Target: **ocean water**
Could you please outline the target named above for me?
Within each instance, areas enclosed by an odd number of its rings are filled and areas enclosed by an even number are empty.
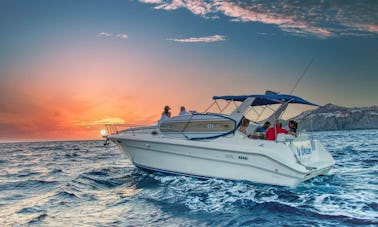
[[[327,226],[378,225],[378,130],[364,130],[360,131],[319,132],[310,134],[315,138],[320,140],[336,159],[336,166],[330,175],[319,177],[303,183],[294,189],[290,188],[216,179],[203,180],[189,177],[169,175],[158,173],[148,173],[135,168],[125,156],[113,145],[103,147],[103,141],[50,142],[0,144],[0,226],[192,226]]]

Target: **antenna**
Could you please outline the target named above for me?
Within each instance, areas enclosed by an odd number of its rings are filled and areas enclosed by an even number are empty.
[[[296,82],[294,86],[291,90],[289,94],[292,94],[295,89],[304,76],[307,71],[313,62],[314,60],[314,58],[312,58],[310,62],[306,67],[302,73],[299,78]]]
[[[302,73],[296,82],[294,86],[291,90],[289,94],[292,94],[295,89],[298,85],[299,83],[302,79],[309,68],[313,62],[314,60],[314,59],[313,57]],[[280,104],[282,105],[278,108],[281,108],[282,106],[283,110],[281,112],[279,117],[283,115],[285,113],[287,106],[288,103],[284,103],[286,104]],[[286,105],[286,106],[283,105],[287,104]]]
[[[280,119],[280,118],[285,112],[288,105],[288,103],[283,103],[272,115],[265,119],[271,119],[271,118],[275,119]],[[289,94],[292,94],[295,89],[304,76],[307,71],[313,62],[314,60],[314,58],[313,57],[302,73],[296,82],[294,86],[291,90]],[[267,90],[265,94],[279,94],[273,91]],[[277,117],[275,113],[279,110],[281,111],[278,116],[278,118]],[[267,107],[264,107],[264,108],[260,114],[259,117],[265,109]],[[262,122],[261,120],[260,122]]]

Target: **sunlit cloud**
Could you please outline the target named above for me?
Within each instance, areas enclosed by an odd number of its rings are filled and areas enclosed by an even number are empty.
[[[126,34],[117,34],[116,37],[123,39],[128,39],[128,35]]]
[[[168,40],[177,42],[188,43],[206,42],[212,42],[225,41],[226,39],[226,37],[221,35],[212,35],[214,36],[200,37],[182,38],[183,39],[171,38],[166,40]]]
[[[87,122],[74,122],[75,125],[80,126],[96,126],[110,124],[124,124],[126,120],[119,118],[108,117],[103,119]]]
[[[162,2],[162,0],[139,0],[140,2],[145,3],[150,3],[157,4]]]
[[[242,1],[210,0],[140,0],[140,2],[146,3],[155,4],[154,8],[162,10],[176,10],[181,8],[185,8],[194,14],[210,19],[216,19],[223,15],[229,17],[231,21],[238,22],[248,22],[270,24],[276,26],[283,31],[294,35],[305,36],[313,36],[321,38],[325,38],[348,34],[351,35],[355,34],[359,36],[364,35],[378,35],[378,20],[376,12],[378,11],[378,4],[366,2],[345,3],[336,1],[320,1],[316,2],[302,1],[292,1],[288,0],[280,1],[272,1],[256,0],[248,2]]]
[[[212,12],[212,4],[205,1],[199,0],[191,0],[187,1],[177,0],[174,0],[170,1],[161,1],[158,6],[154,7],[157,9],[171,10],[175,10],[179,8],[185,8],[197,15],[206,16],[204,15],[208,14]]]
[[[356,30],[365,31],[373,33],[377,33],[378,35],[378,25],[372,24],[368,24],[354,23],[350,23],[347,25],[356,29]]]
[[[97,34],[97,37],[111,37],[112,35],[112,34],[105,32],[101,32]]]
[[[114,37],[122,39],[128,39],[128,35],[126,34],[118,33],[120,34],[114,34],[105,32],[101,32],[96,35],[98,37],[105,38]]]

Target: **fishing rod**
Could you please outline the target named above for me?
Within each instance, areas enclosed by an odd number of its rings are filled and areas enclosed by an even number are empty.
[[[285,112],[288,105],[288,102],[281,104],[281,106],[268,118],[267,118],[268,120],[272,119],[275,121],[278,119],[282,118],[281,117]],[[297,80],[290,92],[289,94],[291,95],[298,85],[300,81],[301,81],[308,70],[310,66],[311,66],[314,61],[314,59],[313,57],[307,66],[306,66],[304,70],[300,75],[300,76]],[[269,92],[271,92],[270,90]]]
[[[295,89],[306,73],[309,68],[312,64],[314,60],[314,59],[313,57],[302,73],[296,82],[294,86],[290,92],[291,95],[292,93]],[[310,127],[311,127],[311,131],[313,131],[312,121],[312,117],[310,120],[311,120]]]
[[[294,86],[291,90],[289,94],[292,94],[295,89],[298,85],[299,83],[302,79],[313,62],[314,60],[314,58],[312,58],[310,62],[306,67],[296,82]]]

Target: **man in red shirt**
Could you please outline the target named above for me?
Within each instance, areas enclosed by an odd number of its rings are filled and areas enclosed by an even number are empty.
[[[287,134],[291,134],[295,136],[296,136],[296,134],[289,131],[281,127],[281,126],[278,120],[277,119],[275,126],[276,127],[269,128],[266,132],[266,140],[270,140],[272,141],[276,140],[276,135],[280,133]]]

